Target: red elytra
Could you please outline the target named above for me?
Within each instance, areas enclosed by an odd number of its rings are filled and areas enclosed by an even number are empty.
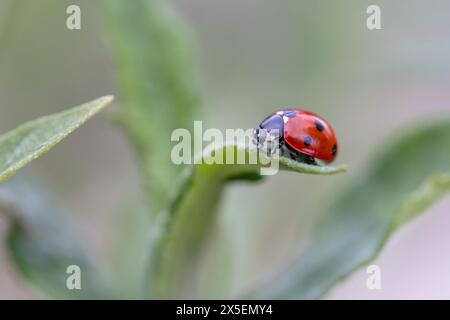
[[[284,117],[284,140],[290,147],[299,152],[327,162],[331,162],[336,158],[337,152],[337,140],[334,132],[329,123],[320,117],[310,112],[299,110],[290,110],[295,112],[296,116],[294,117]]]
[[[295,151],[323,161],[328,163],[333,161],[337,155],[337,139],[331,125],[324,119],[311,112],[305,111],[298,109],[284,109],[276,112],[269,116],[260,124],[259,128],[269,130],[277,129],[284,134],[280,137],[280,141],[284,141],[286,145]]]

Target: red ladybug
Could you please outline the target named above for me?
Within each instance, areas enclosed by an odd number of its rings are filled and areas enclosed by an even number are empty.
[[[334,132],[329,123],[320,117],[310,112],[297,109],[284,109],[275,112],[262,121],[258,128],[255,129],[255,139],[258,144],[265,142],[278,142],[280,147],[280,154],[296,160],[312,164],[317,164],[321,161],[328,163],[332,162],[337,156],[337,140]]]

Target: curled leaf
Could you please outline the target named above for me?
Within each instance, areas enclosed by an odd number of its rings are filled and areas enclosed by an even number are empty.
[[[189,294],[189,288],[195,288],[193,273],[195,267],[199,249],[209,230],[217,211],[224,188],[229,182],[242,181],[257,181],[262,178],[261,171],[271,159],[278,161],[280,169],[299,173],[314,174],[334,174],[346,171],[346,166],[336,167],[322,167],[301,163],[287,158],[281,157],[275,159],[269,158],[262,153],[253,145],[246,145],[242,143],[233,143],[220,146],[213,146],[205,149],[202,155],[203,163],[196,164],[186,172],[184,181],[169,211],[169,215],[154,265],[154,277],[158,294],[164,297],[177,297]],[[206,164],[219,155],[225,157],[218,163],[226,163],[226,153],[234,155],[234,161],[239,157],[249,159],[257,153],[261,157],[259,162],[255,164]]]

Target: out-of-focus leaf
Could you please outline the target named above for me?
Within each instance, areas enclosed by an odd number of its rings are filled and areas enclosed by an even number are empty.
[[[112,96],[106,96],[77,107],[55,114],[37,119],[24,124],[0,137],[0,183],[3,182],[28,163],[42,155],[101,110],[112,101]]]
[[[317,223],[307,247],[296,263],[289,269],[262,288],[247,296],[251,298],[285,299],[314,298],[321,297],[334,285],[357,268],[369,263],[376,257],[391,234],[399,227],[434,203],[450,190],[450,121],[446,120],[414,128],[389,147],[383,146],[385,150],[370,169],[367,174],[351,186],[323,216]]]
[[[143,279],[147,279],[147,271],[148,259],[152,252],[152,247],[156,241],[153,237],[152,228],[157,226],[148,214],[148,209],[141,193],[123,205],[117,212],[113,226],[115,235],[110,244],[108,254],[110,258],[112,271],[115,277],[115,282],[120,289],[121,294],[121,298],[140,299],[148,298],[148,282]]]
[[[21,180],[13,180],[0,188],[0,200],[2,212],[8,214],[12,221],[12,226],[7,239],[7,243],[13,260],[24,277],[38,290],[50,296],[62,298],[95,298],[111,296],[103,285],[102,280],[76,242],[69,226],[59,214],[58,210],[50,206],[50,202],[44,194]],[[0,183],[5,181],[20,169],[31,161],[39,157],[83,124],[112,101],[112,96],[106,96],[66,111],[37,119],[24,124],[0,137]],[[67,267],[71,265],[77,265],[81,268],[82,276],[82,290],[68,290],[66,286]]]
[[[237,158],[239,154],[243,154],[246,159],[250,159],[252,153],[258,153],[256,146],[238,143],[206,149],[203,153],[203,163],[195,165],[186,172],[184,181],[170,210],[169,217],[159,249],[158,256],[154,259],[155,263],[153,271],[158,285],[155,289],[158,295],[170,298],[195,295],[196,280],[195,275],[196,264],[199,250],[210,228],[212,220],[215,216],[220,200],[223,191],[228,182],[237,181],[256,181],[261,179],[261,163],[268,163],[268,159],[262,159],[264,155],[260,153],[259,164],[209,164],[212,157],[218,158],[220,154],[224,157],[222,162],[225,163],[226,154],[232,154]],[[346,171],[346,166],[336,167],[322,167],[300,163],[284,157],[279,157],[279,165],[281,170],[295,171],[299,173],[316,174],[335,174]]]
[[[144,178],[148,202],[154,214],[158,213],[167,205],[168,195],[173,186],[173,182],[180,169],[170,161],[171,142],[171,132],[177,128],[191,128],[199,102],[195,77],[192,67],[192,54],[185,28],[167,7],[166,1],[152,0],[136,0],[132,1],[114,0],[104,0],[103,3],[112,51],[118,70],[118,78],[123,106],[118,118],[136,150]]]
[[[113,297],[113,293],[105,279],[106,271],[100,272],[94,266],[93,262],[84,250],[73,229],[60,210],[51,204],[54,203],[43,190],[42,185],[37,186],[31,185],[22,178],[15,177],[0,187],[0,205],[1,213],[7,214],[11,221],[11,226],[7,239],[7,246],[16,269],[28,283],[37,291],[50,297],[67,299],[78,298],[88,299]],[[81,290],[69,290],[66,285],[66,281],[72,273],[67,274],[67,268],[72,265],[80,267]]]

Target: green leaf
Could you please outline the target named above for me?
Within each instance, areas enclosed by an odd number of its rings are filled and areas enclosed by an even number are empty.
[[[27,281],[39,291],[53,297],[66,298],[91,298],[106,297],[111,295],[102,282],[102,277],[95,272],[92,264],[77,242],[68,223],[64,221],[59,210],[50,205],[51,201],[47,200],[48,196],[43,193],[41,185],[40,191],[21,180],[13,180],[0,188],[0,202],[2,213],[8,213],[13,223],[7,239],[7,243],[13,261]],[[25,165],[42,155],[101,110],[112,101],[112,96],[106,96],[69,110],[34,120],[24,124],[0,137],[0,183],[4,182]],[[82,290],[68,290],[66,286],[67,277],[66,270],[69,265],[77,265],[81,267],[84,279]]]
[[[195,271],[199,250],[210,228],[212,220],[215,217],[223,190],[228,183],[234,181],[256,181],[262,179],[261,170],[264,166],[260,163],[267,163],[268,158],[260,153],[259,164],[207,164],[211,159],[220,155],[233,154],[236,160],[239,153],[249,160],[253,153],[258,153],[256,146],[247,146],[241,143],[220,146],[210,149],[205,149],[203,156],[204,162],[193,167],[186,171],[184,180],[169,212],[169,219],[162,233],[164,234],[157,255],[154,259],[153,271],[157,284],[153,289],[157,291],[157,295],[169,298],[192,295],[192,288],[195,288]],[[346,171],[346,166],[336,167],[322,167],[301,163],[281,156],[279,160],[280,169],[294,172],[312,174],[335,174]]]
[[[37,119],[24,124],[0,137],[0,183],[6,180],[17,171],[33,160],[42,155],[101,110],[114,99],[110,96],[106,96],[63,112]]]
[[[118,118],[136,151],[143,176],[149,206],[154,214],[158,214],[167,204],[169,194],[180,168],[170,161],[171,146],[170,141],[172,131],[177,128],[191,128],[199,103],[197,83],[192,66],[192,54],[186,28],[169,9],[165,1],[153,0],[136,0],[132,1],[114,0],[106,0],[101,3],[105,9],[106,25],[115,62],[117,67],[120,92],[123,105]]]
[[[392,233],[399,227],[440,199],[450,188],[450,120],[430,123],[400,134],[401,138],[387,148],[383,146],[384,151],[367,173],[347,189],[317,222],[305,251],[291,267],[262,288],[248,295],[249,298],[280,299],[312,299],[321,297],[338,282],[355,270],[375,259]]]
[[[96,268],[94,262],[84,249],[77,236],[75,231],[60,209],[53,205],[54,201],[43,190],[42,184],[32,185],[21,177],[17,176],[0,187],[0,206],[2,213],[7,214],[11,221],[11,226],[6,241],[12,261],[16,267],[16,271],[20,273],[27,283],[36,291],[49,297],[65,299],[81,298],[86,299],[113,297],[113,293],[106,279],[105,270],[102,274]],[[71,274],[67,274],[67,268],[72,265],[80,267],[81,290],[69,290],[65,284]]]
[[[120,251],[120,258],[128,263],[121,263],[121,274],[133,273],[133,285],[128,286],[127,290],[134,292],[136,296],[147,290],[147,266],[142,267],[142,261],[154,255],[152,251],[160,236],[161,225],[166,218],[167,207],[181,168],[170,161],[171,145],[171,134],[175,128],[191,128],[199,105],[199,99],[196,76],[193,69],[191,46],[186,28],[172,12],[165,1],[153,0],[137,0],[131,1],[105,0],[101,3],[105,14],[106,29],[112,53],[117,69],[117,78],[121,96],[122,108],[117,116],[117,120],[126,133],[136,152],[144,187],[143,203],[137,205],[139,212],[146,211],[148,219],[134,213],[131,217],[140,223],[139,227],[133,231],[133,235],[119,239],[122,245],[115,248]],[[128,221],[127,225],[134,226],[136,221]],[[150,230],[144,228],[150,223]],[[127,213],[126,219],[131,219]]]
[[[121,298],[130,299],[144,299],[148,297],[148,283],[143,279],[147,279],[147,267],[149,255],[152,255],[152,244],[155,242],[150,231],[155,224],[151,220],[146,203],[141,194],[132,198],[122,206],[118,210],[114,220],[112,233],[115,236],[111,238],[108,247],[108,255],[116,286],[120,290]]]

